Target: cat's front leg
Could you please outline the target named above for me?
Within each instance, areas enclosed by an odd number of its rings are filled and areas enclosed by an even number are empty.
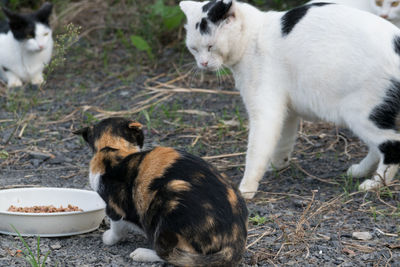
[[[6,71],[5,74],[6,79],[7,81],[7,85],[9,88],[20,87],[23,85],[23,84],[20,78],[10,71]]]
[[[130,227],[130,223],[125,221],[126,220],[121,219],[117,221],[110,219],[110,229],[103,233],[103,243],[107,245],[113,245],[120,241],[122,239],[128,234]]]
[[[272,170],[281,170],[289,166],[290,162],[291,154],[293,150],[295,142],[297,137],[298,127],[300,119],[298,115],[294,111],[290,111],[286,117],[278,144],[275,149],[274,154],[272,158],[271,163]]]
[[[250,126],[248,146],[246,158],[246,164],[244,176],[240,184],[239,189],[244,197],[248,199],[253,198],[258,189],[259,183],[268,167],[281,134],[283,122],[285,118],[285,112],[286,108],[285,101],[277,96],[271,96],[263,99],[258,96],[259,98],[250,103],[245,102],[249,114]]]
[[[37,73],[39,74],[34,75],[31,81],[32,84],[35,85],[40,86],[44,81],[43,75],[42,72]]]

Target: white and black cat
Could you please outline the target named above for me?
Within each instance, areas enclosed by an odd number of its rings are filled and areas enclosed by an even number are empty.
[[[285,12],[263,12],[248,4],[230,0],[204,2],[184,1],[179,4],[187,17],[187,47],[194,56],[200,68],[214,70],[227,66],[231,69],[249,115],[249,123],[250,129],[245,172],[239,188],[246,198],[252,198],[257,191],[259,183],[271,162],[277,168],[282,168],[288,165],[298,129],[298,122],[301,117],[308,119],[320,119],[348,127],[369,146],[369,153],[361,162],[350,167],[348,173],[355,177],[365,177],[374,173],[372,179],[364,180],[359,189],[368,190],[390,182],[397,172],[400,161],[400,135],[397,130],[396,120],[400,112],[400,30],[389,22],[375,15],[342,5],[322,3],[304,5]]]
[[[314,0],[309,2],[310,3],[327,2],[347,5],[352,7],[372,13],[388,20],[395,24],[398,27],[400,27],[400,0]]]
[[[231,182],[203,160],[190,154],[167,147],[158,147],[141,152],[144,138],[140,123],[121,118],[110,118],[74,133],[82,135],[94,152],[90,165],[90,183],[93,189],[98,192],[107,204],[106,212],[111,220],[111,229],[104,233],[103,240],[105,244],[112,245],[124,238],[130,229],[138,229],[147,236],[153,249],[138,248],[129,255],[133,260],[142,262],[165,261],[178,266],[231,267],[236,266],[241,259],[245,249],[247,233],[247,210],[245,202],[236,188],[232,186]]]
[[[49,25],[49,17],[52,11],[52,4],[46,2],[40,9],[35,12],[28,14],[18,14],[3,7],[4,14],[8,17],[8,22],[4,22],[0,27],[0,78],[4,80],[9,87],[16,87],[21,86],[24,82],[31,83],[35,85],[39,85],[44,82],[43,75],[43,68],[50,62],[53,46],[52,31]]]

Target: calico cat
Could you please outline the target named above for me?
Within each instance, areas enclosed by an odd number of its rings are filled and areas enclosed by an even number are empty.
[[[322,0],[324,1],[318,0],[314,0],[309,2],[310,3],[327,2],[347,5],[352,7],[372,13],[386,19],[390,21],[398,27],[400,27],[400,0]]]
[[[348,174],[354,177],[365,177],[375,172],[373,178],[365,181],[360,185],[360,190],[369,190],[391,182],[397,171],[400,161],[400,135],[397,131],[396,120],[400,112],[400,30],[392,24],[377,16],[342,5],[323,3],[307,4],[285,12],[263,12],[248,4],[230,0],[214,0],[206,2],[182,1],[180,5],[187,18],[186,30],[187,34],[186,44],[201,69],[216,70],[225,65],[231,69],[249,115],[249,140],[247,152],[245,173],[239,188],[245,197],[252,198],[258,189],[259,182],[270,164],[279,169],[287,167],[296,138],[300,116],[309,120],[320,119],[350,128],[356,135],[368,145],[369,153],[361,162],[350,167]]]
[[[144,140],[141,124],[122,118],[111,118],[102,121],[92,127],[84,128],[75,132],[83,137],[94,153],[90,163],[90,185],[107,203],[106,212],[111,221],[111,229],[105,232],[103,236],[104,244],[113,245],[126,236],[127,231],[131,228],[143,231],[155,250],[139,248],[131,253],[131,258],[136,261],[164,261],[179,266],[236,266],[241,259],[244,252],[247,234],[247,207],[240,194],[225,177],[221,176],[214,168],[201,159],[190,154],[167,147],[157,147],[151,150],[141,151]]]
[[[0,78],[6,82],[9,87],[15,87],[22,86],[23,82],[31,83],[35,85],[39,85],[43,83],[43,68],[50,62],[53,46],[52,31],[49,25],[49,17],[52,11],[52,4],[46,2],[40,9],[35,12],[28,14],[17,14],[3,7],[3,11],[9,21],[0,24]]]

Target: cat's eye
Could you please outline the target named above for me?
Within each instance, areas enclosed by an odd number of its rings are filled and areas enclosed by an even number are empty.
[[[211,45],[209,45],[208,48],[208,52],[210,52],[213,46]]]
[[[27,39],[33,39],[34,37],[34,35],[32,34],[28,34],[27,37]]]
[[[376,1],[376,5],[381,7],[383,5],[383,1],[381,0],[376,0],[375,3]]]
[[[391,5],[392,7],[396,7],[400,5],[399,4],[400,2],[392,2]]]
[[[198,51],[198,49],[194,47],[191,47],[190,49],[197,53]]]
[[[50,34],[48,33],[44,33],[44,36],[48,36]]]

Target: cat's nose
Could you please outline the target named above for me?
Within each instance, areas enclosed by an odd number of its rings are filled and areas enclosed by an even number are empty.
[[[201,64],[203,67],[207,67],[208,66],[208,62],[202,62]]]
[[[39,45],[39,49],[42,50],[44,49],[44,45]]]
[[[389,18],[388,17],[388,15],[386,14],[381,14],[380,16],[385,19]]]

